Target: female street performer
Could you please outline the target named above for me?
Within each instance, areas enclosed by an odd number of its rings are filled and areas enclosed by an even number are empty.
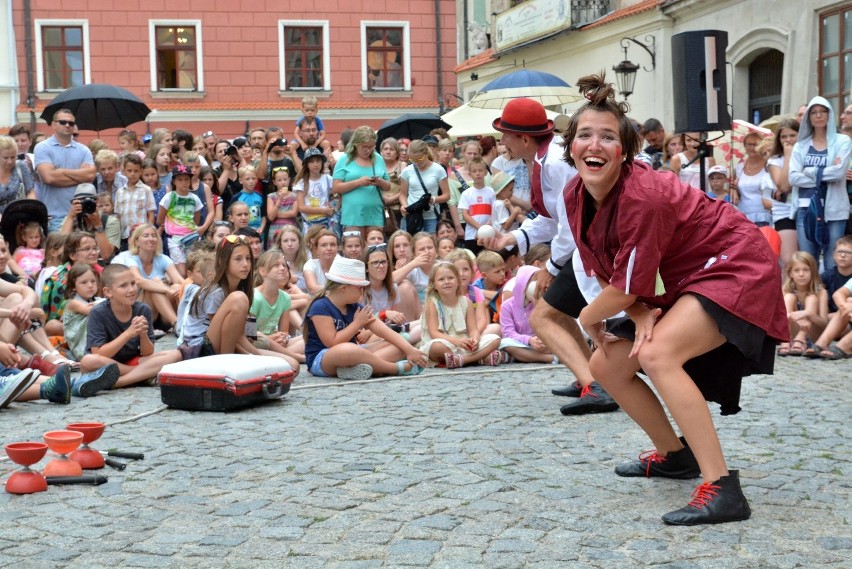
[[[687,506],[662,516],[666,524],[691,525],[747,520],[751,511],[740,487],[737,469],[729,471],[705,400],[720,403],[723,415],[738,412],[741,378],[752,373],[773,373],[775,344],[788,338],[777,260],[758,228],[733,208],[679,182],[675,174],[657,172],[634,160],[640,142],[626,114],[627,103],[615,103],[615,92],[602,75],[582,77],[577,85],[589,101],[574,114],[566,134],[566,160],[579,171],[566,188],[565,197],[571,226],[585,269],[599,278],[604,291],[580,313],[580,323],[598,347],[590,362],[592,374],[652,440],[657,449],[616,468],[617,475],[680,478],[704,477]],[[679,439],[653,391],[634,374],[641,369],[648,375],[684,436]],[[635,326],[607,327],[607,319],[625,310]]]

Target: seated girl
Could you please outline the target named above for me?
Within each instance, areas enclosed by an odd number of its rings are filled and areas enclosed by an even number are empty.
[[[530,316],[537,301],[535,298],[536,274],[540,269],[535,267],[524,266],[519,269],[515,278],[511,297],[503,301],[500,311],[500,322],[503,338],[500,344],[500,349],[506,352],[519,362],[558,363],[557,359],[548,349],[542,340],[536,336],[530,324]]]
[[[399,335],[374,316],[370,307],[359,304],[364,287],[370,284],[366,277],[365,265],[360,260],[336,257],[326,277],[326,283],[307,310],[304,328],[306,365],[312,374],[319,377],[336,377],[349,380],[365,380],[374,375],[412,375],[420,373],[427,362],[426,358]],[[383,340],[362,346],[357,343],[357,336],[365,328]]]

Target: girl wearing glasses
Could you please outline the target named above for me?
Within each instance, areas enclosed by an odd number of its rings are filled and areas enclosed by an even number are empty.
[[[98,263],[99,249],[94,237],[89,233],[81,232],[74,232],[69,235],[66,241],[61,264],[54,268],[52,274],[48,276],[45,285],[41,291],[40,304],[46,315],[45,332],[50,336],[63,335],[62,316],[66,302],[65,295],[68,271],[73,264],[78,262],[90,265],[100,275],[102,268]]]
[[[417,320],[411,321],[406,315],[406,308],[403,304],[403,299],[398,285],[394,283],[388,254],[387,245],[383,244],[368,246],[362,259],[366,265],[368,278],[370,285],[364,289],[364,303],[371,306],[375,315],[393,330],[402,333],[410,343],[415,344],[420,340],[420,325]],[[411,313],[411,306],[407,309]]]
[[[818,265],[822,254],[825,271],[835,267],[833,253],[837,239],[844,234],[846,222],[850,215],[850,206],[846,190],[846,175],[852,150],[852,142],[848,136],[836,131],[836,119],[833,108],[825,98],[817,96],[811,100],[804,114],[790,160],[788,177],[792,190],[792,201],[796,223],[799,250],[809,252],[816,260]]]

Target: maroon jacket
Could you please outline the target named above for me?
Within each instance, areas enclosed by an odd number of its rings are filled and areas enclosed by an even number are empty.
[[[572,231],[585,268],[626,293],[635,295],[646,305],[668,309],[684,293],[693,292],[704,296],[738,317],[762,329],[771,337],[784,342],[789,336],[778,262],[767,241],[758,228],[731,205],[711,198],[700,191],[680,183],[677,176],[669,172],[656,172],[643,163],[623,165],[620,179],[596,212],[579,175],[565,189],[566,208],[569,213]]]

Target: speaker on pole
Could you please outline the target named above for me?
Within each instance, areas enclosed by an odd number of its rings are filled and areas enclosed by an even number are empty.
[[[675,132],[704,132],[730,129],[731,119],[727,109],[727,87],[725,57],[728,33],[720,30],[701,30],[680,33],[672,36],[672,58],[674,97]]]

